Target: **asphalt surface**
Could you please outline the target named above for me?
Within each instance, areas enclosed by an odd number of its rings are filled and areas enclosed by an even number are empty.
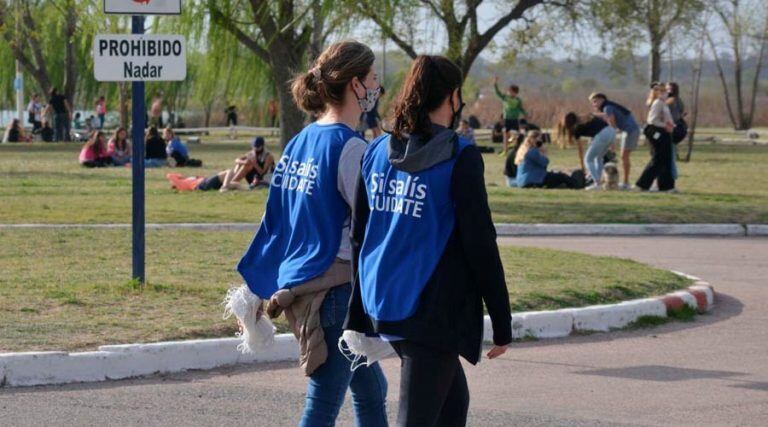
[[[498,360],[483,360],[477,367],[465,366],[472,395],[469,424],[475,426],[551,425],[768,425],[768,239],[744,238],[737,239],[661,237],[616,238],[537,238],[500,238],[502,244],[547,247],[623,257],[696,275],[710,282],[718,293],[715,310],[691,323],[676,322],[652,329],[616,332],[517,344]],[[301,413],[306,380],[290,362],[104,383],[9,389],[0,389],[0,425],[217,425],[230,424],[264,426],[296,425]],[[390,422],[395,422],[399,361],[389,358],[382,363],[389,382]],[[338,426],[355,424],[349,400],[338,418]]]

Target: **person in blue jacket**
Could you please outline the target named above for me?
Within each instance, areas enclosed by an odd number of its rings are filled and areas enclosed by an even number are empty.
[[[296,294],[311,283],[329,283],[328,272],[337,271],[347,265],[345,274],[335,274],[330,287],[314,292],[305,317],[319,319],[314,325],[320,324],[324,341],[318,349],[313,341],[314,333],[307,337],[307,354],[302,350],[302,361],[326,357],[323,363],[309,372],[309,383],[300,426],[332,426],[343,403],[347,388],[351,388],[357,424],[363,426],[387,426],[385,406],[386,381],[378,364],[351,370],[351,364],[339,350],[338,344],[351,293],[349,218],[362,157],[367,144],[354,129],[362,113],[370,111],[377,99],[379,83],[373,69],[374,55],[370,48],[358,42],[340,42],[330,46],[320,55],[310,70],[297,76],[292,85],[293,99],[301,109],[319,118],[290,140],[274,167],[264,217],[253,241],[238,265],[238,270],[253,293],[266,300],[284,289]]]
[[[527,133],[524,141],[516,153],[516,164],[518,165],[516,179],[517,185],[522,188],[567,188],[574,189],[578,187],[574,179],[570,176],[562,172],[546,171],[549,163],[541,132],[534,130]]]
[[[353,293],[345,328],[367,334],[376,334],[389,341],[401,359],[401,376],[398,424],[406,426],[443,426],[466,425],[469,393],[459,355],[474,365],[479,361],[483,339],[483,301],[487,307],[493,327],[493,346],[487,354],[490,359],[503,355],[512,339],[509,299],[484,183],[484,165],[478,148],[455,132],[464,105],[461,98],[462,72],[454,63],[442,56],[419,56],[413,62],[394,107],[394,125],[391,135],[385,134],[370,143],[364,156],[352,214]]]

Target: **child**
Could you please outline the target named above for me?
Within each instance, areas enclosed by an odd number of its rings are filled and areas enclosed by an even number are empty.
[[[459,124],[459,126],[457,130],[457,134],[465,138],[473,144],[476,145],[476,142],[473,129],[469,126],[469,121],[465,119],[462,119]]]
[[[520,132],[520,128],[524,123],[527,113],[523,107],[522,100],[518,97],[520,88],[516,85],[510,85],[507,89],[506,94],[502,93],[498,87],[498,76],[494,76],[494,89],[497,96],[501,99],[503,106],[504,136],[502,155],[506,155],[512,130],[516,134]]]

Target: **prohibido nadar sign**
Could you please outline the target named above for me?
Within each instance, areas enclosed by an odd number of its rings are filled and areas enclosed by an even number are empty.
[[[94,61],[94,74],[97,81],[177,81],[184,80],[186,76],[186,58],[185,41],[182,36],[170,35],[96,35],[93,47]]]

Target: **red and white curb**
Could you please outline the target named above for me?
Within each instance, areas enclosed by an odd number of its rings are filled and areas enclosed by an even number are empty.
[[[157,374],[165,374],[197,369],[209,369],[246,363],[289,361],[298,360],[298,344],[292,334],[281,334],[275,337],[275,344],[261,352],[253,354],[242,354],[235,348],[240,341],[236,338],[228,338],[101,346],[97,351],[73,353],[54,352],[0,353],[0,387],[44,385],[115,380]],[[667,317],[667,310],[675,310],[687,305],[701,313],[711,310],[715,301],[715,294],[711,285],[697,278],[678,273],[695,281],[694,285],[686,289],[658,297],[634,300],[608,305],[600,305],[571,309],[516,313],[512,315],[513,336],[518,339],[530,337],[540,339],[565,337],[574,333],[589,331],[606,331],[624,327],[643,316]],[[489,343],[492,333],[490,318],[486,315],[484,336]]]

